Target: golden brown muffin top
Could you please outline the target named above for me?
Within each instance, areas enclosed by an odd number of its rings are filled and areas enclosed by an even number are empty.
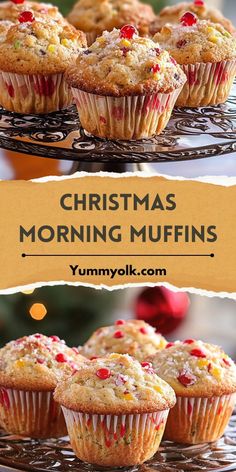
[[[86,32],[95,32],[98,36],[105,30],[110,31],[114,28],[120,28],[128,23],[135,25],[138,29],[141,35],[147,34],[150,24],[155,18],[154,11],[150,5],[144,4],[137,0],[79,0],[74,6],[71,12],[68,16],[68,21],[76,27]]]
[[[225,18],[219,10],[214,8],[208,7],[206,3],[203,1],[196,0],[196,2],[182,2],[172,6],[165,7],[151,24],[150,27],[150,32],[152,36],[157,32],[167,23],[173,24],[177,24],[182,16],[187,10],[195,14],[199,19],[204,20],[209,20],[214,23],[218,23],[222,25],[225,29],[231,33],[235,32],[235,28],[229,19]]]
[[[115,352],[125,354],[127,353],[140,361],[144,359],[145,357],[154,353],[159,349],[163,349],[166,344],[166,340],[158,333],[156,333],[155,329],[143,321],[133,320],[117,320],[114,325],[100,328],[93,333],[93,334],[85,344],[80,351],[82,355],[88,358],[99,357],[105,357],[108,353]]]
[[[42,74],[61,73],[65,71],[66,67],[74,61],[77,55],[86,44],[85,34],[79,31],[72,26],[65,23],[57,22],[50,18],[40,17],[34,18],[32,12],[25,11],[20,14],[18,22],[8,29],[5,39],[1,44],[0,53],[0,68],[2,71],[23,74]]]
[[[192,14],[187,12],[183,15],[181,24],[175,25],[165,25],[160,32],[154,36],[154,40],[169,52],[176,60],[180,64],[193,64],[197,62],[210,63],[220,62],[224,60],[234,59],[236,56],[236,38],[233,36],[219,24],[215,24],[209,21],[199,20]],[[190,15],[190,21],[196,21],[190,26],[185,25],[184,19],[186,15]]]
[[[158,45],[148,38],[143,38],[138,35],[136,29],[130,25],[126,25],[120,30],[115,29],[111,32],[104,32],[102,36],[97,38],[96,42],[78,56],[76,63],[68,69],[66,76],[69,84],[76,88],[92,93],[111,96],[122,96],[150,94],[157,92],[162,92],[167,93],[180,87],[185,83],[186,79],[181,69],[165,50],[160,50]]]
[[[218,346],[191,339],[188,339],[182,342],[178,341],[174,343],[167,344],[166,349],[158,352],[154,355],[147,358],[147,361],[152,362],[155,373],[171,385],[177,396],[196,397],[206,397],[219,396],[236,392],[236,366],[230,357]]]
[[[48,337],[41,334],[35,334],[18,339],[10,342],[0,349],[0,385],[4,387],[22,390],[39,391],[49,391],[54,390],[58,382],[78,369],[81,363],[86,360],[80,355],[77,348],[71,348],[66,345],[64,341],[55,336]]]
[[[161,410],[165,410],[175,405],[175,395],[173,389],[156,375],[153,370],[151,364],[145,362],[141,364],[128,355],[114,353],[105,358],[96,359],[83,364],[77,373],[57,386],[54,397],[57,402],[70,409],[76,411],[95,414],[123,414],[155,412]]]
[[[27,11],[31,11],[34,15],[36,17],[41,15],[47,17],[47,16],[52,18],[56,21],[65,21],[62,15],[59,11],[57,7],[49,3],[43,3],[32,1],[25,0],[21,3],[17,4],[12,1],[5,1],[0,3],[0,20],[6,20],[14,22],[14,23],[18,21],[18,17],[21,12],[26,10]]]

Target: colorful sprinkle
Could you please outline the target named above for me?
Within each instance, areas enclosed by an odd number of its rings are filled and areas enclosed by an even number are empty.
[[[131,39],[132,39],[135,34],[138,34],[137,30],[134,26],[130,25],[126,25],[122,27],[120,31],[120,38]]]
[[[19,14],[18,19],[20,23],[30,22],[30,23],[36,20],[35,19],[35,18],[32,12],[30,11],[24,11]]]
[[[110,378],[111,374],[111,371],[109,369],[105,368],[102,368],[98,370],[97,369],[96,376],[102,380],[106,380],[106,379]]]
[[[47,49],[49,53],[54,53],[56,49],[56,46],[52,44],[50,44]]]
[[[197,19],[198,20],[196,15],[190,12],[186,12],[181,18],[180,20],[183,26],[192,26],[197,23]]]
[[[16,49],[16,50],[20,48],[21,44],[22,43],[18,40],[17,39],[14,43],[14,49]]]
[[[229,360],[225,358],[222,359],[225,365],[229,367],[231,366],[231,364]]]

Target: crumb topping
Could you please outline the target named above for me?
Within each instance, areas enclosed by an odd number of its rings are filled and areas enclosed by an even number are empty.
[[[78,54],[86,44],[85,35],[68,24],[57,22],[50,18],[35,18],[31,11],[22,11],[18,17],[18,22],[9,28],[4,40],[1,45],[0,56],[0,69],[9,72],[32,74],[43,73],[58,73],[63,72],[70,63],[75,60]]]
[[[181,69],[171,57],[168,52],[160,49],[159,45],[148,38],[143,38],[139,36],[137,30],[131,25],[126,25],[120,30],[115,29],[110,33],[105,31],[101,37],[97,38],[96,42],[83,52],[79,54],[75,65],[68,69],[67,76],[69,83],[73,86],[89,92],[104,95],[122,96],[156,92],[169,92],[182,86],[186,79]]]
[[[176,4],[172,6],[168,6],[162,9],[160,13],[156,18],[151,24],[150,29],[150,33],[153,35],[160,30],[166,24],[178,24],[180,19],[186,11],[192,12],[194,14],[201,20],[208,20],[214,23],[221,24],[225,29],[231,33],[232,33],[236,30],[230,20],[226,19],[218,9],[212,8],[207,5],[205,1],[197,0],[193,2],[181,2]]]
[[[201,21],[193,14],[186,11],[180,20],[180,24],[174,25],[166,24],[159,33],[154,36],[154,40],[170,53],[176,60],[180,64],[189,64],[199,62],[218,62],[225,60],[236,58],[236,39],[225,29],[220,25],[205,20]]]
[[[138,29],[141,35],[147,33],[150,22],[154,20],[155,16],[154,12],[151,6],[143,3],[137,0],[79,0],[74,6],[68,17],[68,21],[76,27],[86,32],[95,32],[98,36],[105,30],[111,31],[114,28],[119,28],[128,23],[135,25]]]
[[[144,409],[155,411],[164,409],[169,405],[174,405],[175,401],[175,396],[172,388],[155,374],[151,364],[146,362],[140,363],[132,358],[127,354],[123,355],[121,354],[113,353],[105,358],[95,359],[83,365],[80,370],[57,388],[55,395],[55,399],[64,405],[77,411],[103,413],[121,410],[124,414],[137,409],[137,411]]]
[[[176,392],[185,391],[207,391],[211,392],[212,390],[217,391],[217,386],[223,384],[225,387],[236,391],[236,367],[232,359],[218,346],[191,339],[188,339],[182,342],[178,341],[174,343],[167,344],[166,349],[155,354],[147,359],[152,362],[155,372],[159,375],[173,387]]]
[[[79,369],[80,363],[86,360],[79,354],[78,348],[69,348],[64,341],[55,336],[48,337],[41,334],[34,334],[10,342],[0,350],[0,383],[4,386],[11,385],[20,388],[24,388],[25,383],[34,389],[34,385],[39,388],[39,384],[43,387],[51,384],[53,389],[56,385],[57,381],[62,380],[65,376],[70,375]]]
[[[166,344],[166,340],[158,333],[156,333],[155,329],[143,321],[133,320],[117,320],[114,325],[100,328],[92,335],[82,348],[81,351],[82,355],[88,358],[101,357],[106,356],[108,353],[115,352],[123,354],[127,353],[133,356],[139,360],[143,360],[146,356],[154,353],[159,349],[163,349]]]

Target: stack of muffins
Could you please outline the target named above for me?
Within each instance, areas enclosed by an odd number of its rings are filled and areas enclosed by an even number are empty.
[[[66,20],[53,5],[23,0],[10,0],[0,5],[0,104],[8,110],[23,113],[46,113],[65,108],[75,101],[82,126],[90,133],[101,138],[128,140],[149,138],[161,133],[167,125],[175,104],[181,107],[195,107],[221,104],[227,100],[236,72],[236,42],[234,26],[218,10],[208,8],[203,0],[196,0],[190,3],[185,2],[163,9],[157,17],[151,6],[136,0],[78,0]]]
[[[57,437],[65,435],[68,431],[72,447],[78,458],[86,462],[103,466],[129,466],[141,464],[151,458],[158,450],[162,437],[172,441],[190,444],[215,441],[223,435],[235,405],[236,383],[236,365],[219,347],[191,339],[169,343],[146,322],[131,320],[117,320],[114,325],[98,329],[81,348],[70,348],[56,336],[47,337],[39,334],[28,336],[9,343],[0,350],[0,424],[7,432],[35,438]]]

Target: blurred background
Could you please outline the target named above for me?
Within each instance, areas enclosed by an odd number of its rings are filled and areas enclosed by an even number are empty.
[[[60,159],[42,158],[34,156],[29,156],[9,151],[0,150],[0,179],[8,180],[15,179],[31,179],[49,175],[68,175],[80,170],[92,170],[85,167],[79,168],[75,162],[67,160]],[[208,175],[217,175],[236,176],[236,153],[233,154],[220,156],[205,159],[180,162],[160,163],[155,163],[148,165],[144,162],[138,170],[135,166],[120,167],[118,170],[111,165],[109,169],[102,168],[95,164],[92,171],[105,170],[123,171],[125,170],[129,171],[142,170],[153,173],[154,172],[176,176],[182,176],[188,178],[193,178]],[[207,4],[222,10],[225,16],[230,18],[236,25],[236,0],[206,0]],[[57,4],[65,16],[71,8],[75,0],[49,0],[53,3]],[[142,0],[151,3],[157,12],[164,6],[167,5],[178,3],[176,0]]]
[[[130,288],[111,292],[104,290],[98,290],[82,287],[65,286],[59,286],[38,288],[33,291],[4,296],[0,296],[0,346],[11,340],[26,335],[38,332],[48,335],[56,334],[72,346],[77,346],[83,344],[96,328],[111,324],[117,319],[122,318],[126,319],[133,318],[143,319],[151,324],[170,341],[178,339],[194,338],[199,339],[220,345],[236,360],[236,343],[235,339],[236,325],[236,301],[224,298],[189,295],[184,292],[173,292],[163,287],[145,288]]]

